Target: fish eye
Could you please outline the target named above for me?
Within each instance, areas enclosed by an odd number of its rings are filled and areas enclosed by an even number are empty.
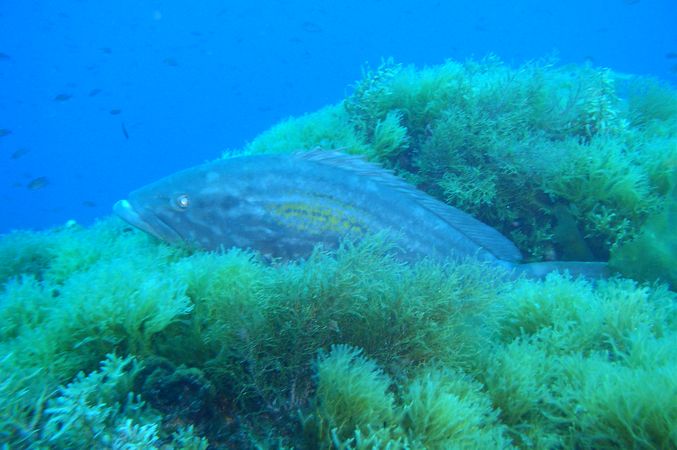
[[[190,203],[189,198],[187,194],[182,194],[177,197],[175,201],[176,205],[179,209],[187,209]]]

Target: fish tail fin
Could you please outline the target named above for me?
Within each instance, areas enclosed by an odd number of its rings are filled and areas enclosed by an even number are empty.
[[[546,262],[536,262],[517,265],[515,268],[518,275],[522,274],[528,278],[537,279],[543,279],[548,274],[555,271],[567,272],[574,277],[580,276],[591,279],[601,279],[608,278],[610,274],[609,268],[607,262],[592,262],[570,261],[550,261]]]

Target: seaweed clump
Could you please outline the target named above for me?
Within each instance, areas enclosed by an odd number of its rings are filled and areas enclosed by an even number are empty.
[[[616,270],[626,276],[642,280],[662,280],[669,283],[673,290],[677,289],[677,265],[675,265],[675,255],[677,255],[677,234],[674,229],[677,222],[677,168],[673,170],[670,182],[671,187],[660,210],[649,217],[640,229],[637,236],[612,251],[610,263]]]

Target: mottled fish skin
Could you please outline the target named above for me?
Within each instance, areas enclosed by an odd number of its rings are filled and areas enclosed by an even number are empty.
[[[131,224],[171,244],[192,246],[209,250],[229,249],[233,247],[254,249],[267,257],[287,260],[307,258],[318,243],[332,249],[343,239],[357,239],[369,234],[386,232],[395,243],[400,259],[414,261],[427,257],[439,260],[473,257],[509,269],[517,267],[522,255],[512,242],[495,230],[464,212],[445,204],[414,188],[384,169],[361,158],[340,153],[317,150],[298,154],[241,156],[214,161],[176,173],[132,192],[128,199],[117,202],[114,207],[116,213]]]

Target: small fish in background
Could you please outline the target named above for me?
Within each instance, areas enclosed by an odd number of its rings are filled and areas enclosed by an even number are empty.
[[[129,140],[129,134],[124,123],[125,122],[121,123],[121,130],[125,139]]]
[[[119,115],[122,111],[123,110],[116,108],[114,108],[109,111],[109,113],[112,115]]]
[[[175,67],[179,66],[179,64],[177,60],[175,58],[171,57],[167,57],[162,60],[163,63],[171,67]]]
[[[0,53],[0,61],[4,60],[8,60],[12,58],[7,54],[2,52],[0,52]]]
[[[71,94],[67,94],[64,93],[60,94],[59,94],[54,97],[53,100],[59,102],[64,102],[69,100],[73,97]]]
[[[591,55],[586,55],[584,58],[584,64],[593,66],[597,63],[596,62],[595,58]]]
[[[98,205],[93,201],[89,200],[84,200],[82,203],[83,206],[90,208],[94,208]]]
[[[107,54],[112,54],[112,49],[108,47],[104,47],[100,49],[102,53]]]
[[[305,32],[310,33],[321,33],[323,30],[319,24],[310,21],[306,21],[301,24],[301,27]]]
[[[4,137],[9,135],[13,133],[12,132],[10,129],[0,128],[0,137]]]
[[[29,190],[40,190],[44,188],[50,184],[50,183],[48,178],[44,176],[40,176],[31,180],[26,186]]]
[[[11,159],[16,160],[30,153],[30,149],[23,147],[14,151],[10,156]]]
[[[93,97],[97,95],[102,92],[102,89],[98,88],[91,89],[88,95],[91,97]]]
[[[672,51],[665,53],[665,58],[668,59],[677,59],[677,52],[673,51]]]

